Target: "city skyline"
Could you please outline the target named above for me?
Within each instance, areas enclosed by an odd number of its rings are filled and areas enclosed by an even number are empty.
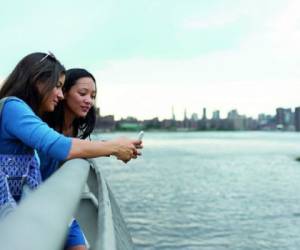
[[[3,38],[0,47],[0,81],[6,77],[21,58],[30,52],[51,50],[67,68],[78,67],[86,68],[96,76],[98,92],[97,103],[103,115],[114,114],[117,119],[125,115],[145,119],[156,117],[162,119],[170,117],[170,107],[174,106],[176,116],[182,120],[185,107],[191,113],[201,113],[204,105],[209,112],[220,109],[222,117],[232,109],[238,109],[241,114],[256,118],[259,113],[274,114],[277,107],[292,108],[300,106],[300,72],[299,68],[300,62],[300,2],[296,0],[256,0],[250,1],[234,0],[189,1],[170,0],[154,1],[128,0],[125,4],[122,0],[83,1],[63,2],[56,0],[50,2],[29,1],[18,1],[12,0],[3,3],[0,19],[0,32]]]
[[[258,112],[256,116],[252,116],[248,114],[242,113],[238,108],[234,108],[229,110],[225,110],[219,109],[210,110],[205,107],[201,108],[200,107],[201,111],[198,112],[190,111],[185,108],[183,109],[181,113],[179,112],[176,113],[172,105],[171,109],[170,107],[170,112],[168,116],[164,117],[152,116],[154,117],[148,117],[144,119],[142,119],[136,116],[132,115],[128,115],[124,114],[119,117],[115,116],[113,113],[109,114],[102,114],[101,110],[101,106],[100,109],[100,115],[103,116],[112,116],[116,117],[117,120],[126,119],[130,117],[140,120],[145,120],[157,118],[160,120],[171,119],[180,120],[184,120],[186,115],[186,118],[191,119],[195,114],[200,121],[203,118],[204,112],[203,110],[205,109],[205,115],[207,119],[213,119],[214,117],[214,113],[217,112],[220,119],[224,119],[228,118],[229,113],[233,111],[237,112],[239,116],[244,116],[248,118],[258,119],[260,115],[272,116],[276,116],[276,110],[279,109],[289,110],[290,109],[293,113],[298,108],[300,108],[300,104],[299,106],[293,107],[283,107],[281,106],[275,107],[274,111],[270,113]],[[179,115],[177,114],[180,113]]]
[[[127,131],[154,130],[183,131],[291,131],[289,132],[295,131],[300,132],[300,107],[298,107],[293,110],[290,108],[277,108],[275,116],[261,113],[257,118],[249,117],[245,115],[239,114],[238,110],[235,109],[228,112],[226,118],[221,118],[219,110],[213,111],[212,117],[208,117],[206,108],[203,108],[203,112],[200,118],[195,112],[189,116],[186,109],[184,111],[184,119],[180,120],[176,119],[173,107],[172,110],[172,117],[168,119],[160,119],[156,117],[152,118],[153,119],[140,120],[134,117],[128,117],[115,120],[113,115],[105,116],[99,116],[99,109],[97,109],[96,128],[97,130],[108,131],[123,130]]]

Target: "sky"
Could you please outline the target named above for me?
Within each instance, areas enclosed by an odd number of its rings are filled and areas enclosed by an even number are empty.
[[[114,114],[116,119],[123,117],[132,116],[142,119],[161,118],[171,118],[173,106],[177,120],[182,118],[186,108],[188,116],[195,112],[201,118],[203,108],[207,108],[208,118],[214,110],[221,110],[221,117],[225,117],[230,110],[237,109],[242,114],[256,118],[259,113],[275,114],[276,107],[293,108],[300,106],[300,0],[135,0],[131,0],[39,1],[10,0],[1,3],[0,16],[0,81],[4,80],[21,58],[29,53],[39,51],[43,52],[52,51],[66,68],[79,67],[85,68],[95,75],[98,89],[97,102],[102,115]]]

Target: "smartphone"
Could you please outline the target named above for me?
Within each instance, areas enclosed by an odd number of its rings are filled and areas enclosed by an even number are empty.
[[[138,140],[142,140],[144,135],[144,131],[140,131],[138,135]]]

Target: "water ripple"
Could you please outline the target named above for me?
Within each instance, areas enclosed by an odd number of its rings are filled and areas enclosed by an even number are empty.
[[[156,250],[181,249],[185,250],[208,249],[220,250],[229,249],[247,250],[260,249],[280,250],[285,249],[299,249],[300,243],[300,207],[300,163],[293,160],[300,154],[299,145],[300,135],[290,133],[150,133],[145,138],[145,147],[142,158],[122,166],[113,159],[98,159],[102,169],[118,201],[133,238],[137,250],[155,249]]]

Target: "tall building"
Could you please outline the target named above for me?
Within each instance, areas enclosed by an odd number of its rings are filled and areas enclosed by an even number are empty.
[[[235,109],[228,112],[227,118],[230,122],[233,130],[244,130],[245,128],[246,117],[238,114],[238,111]]]
[[[184,128],[188,128],[189,126],[189,121],[187,115],[187,111],[185,107],[184,112],[184,117],[183,124]]]
[[[227,117],[229,120],[234,120],[238,118],[239,117],[238,113],[236,109],[229,111]]]
[[[197,113],[192,113],[190,121],[190,128],[194,130],[197,130],[198,128],[198,119],[199,121]]]
[[[300,107],[296,107],[295,110],[295,118],[294,122],[296,131],[300,131]]]
[[[203,108],[203,113],[202,120],[206,120],[207,119],[206,112],[206,108]]]
[[[198,120],[198,114],[196,113],[192,113],[191,118],[191,120],[196,121]]]
[[[263,126],[267,124],[267,115],[266,115],[262,113],[258,115],[258,121],[259,125]]]
[[[277,108],[276,111],[276,125],[279,126],[284,126],[284,108]]]
[[[215,110],[214,112],[213,110],[212,117],[212,118],[210,122],[210,128],[214,130],[217,130],[221,128],[222,126],[222,120],[220,118],[220,112],[219,110]]]
[[[174,110],[174,106],[172,106],[172,120],[175,121],[176,119]]]
[[[213,110],[212,119],[215,120],[219,120],[220,118],[220,111],[219,110],[215,110],[214,112]]]
[[[189,119],[187,117],[187,111],[185,107],[184,112],[184,120],[185,120]]]
[[[291,108],[285,110],[284,122],[286,126],[290,126],[293,125],[294,116],[292,111]]]
[[[291,109],[290,108],[286,109],[282,108],[277,108],[276,111],[276,124],[277,128],[283,129],[287,129],[292,126],[293,126],[294,122],[293,121],[293,113]]]

